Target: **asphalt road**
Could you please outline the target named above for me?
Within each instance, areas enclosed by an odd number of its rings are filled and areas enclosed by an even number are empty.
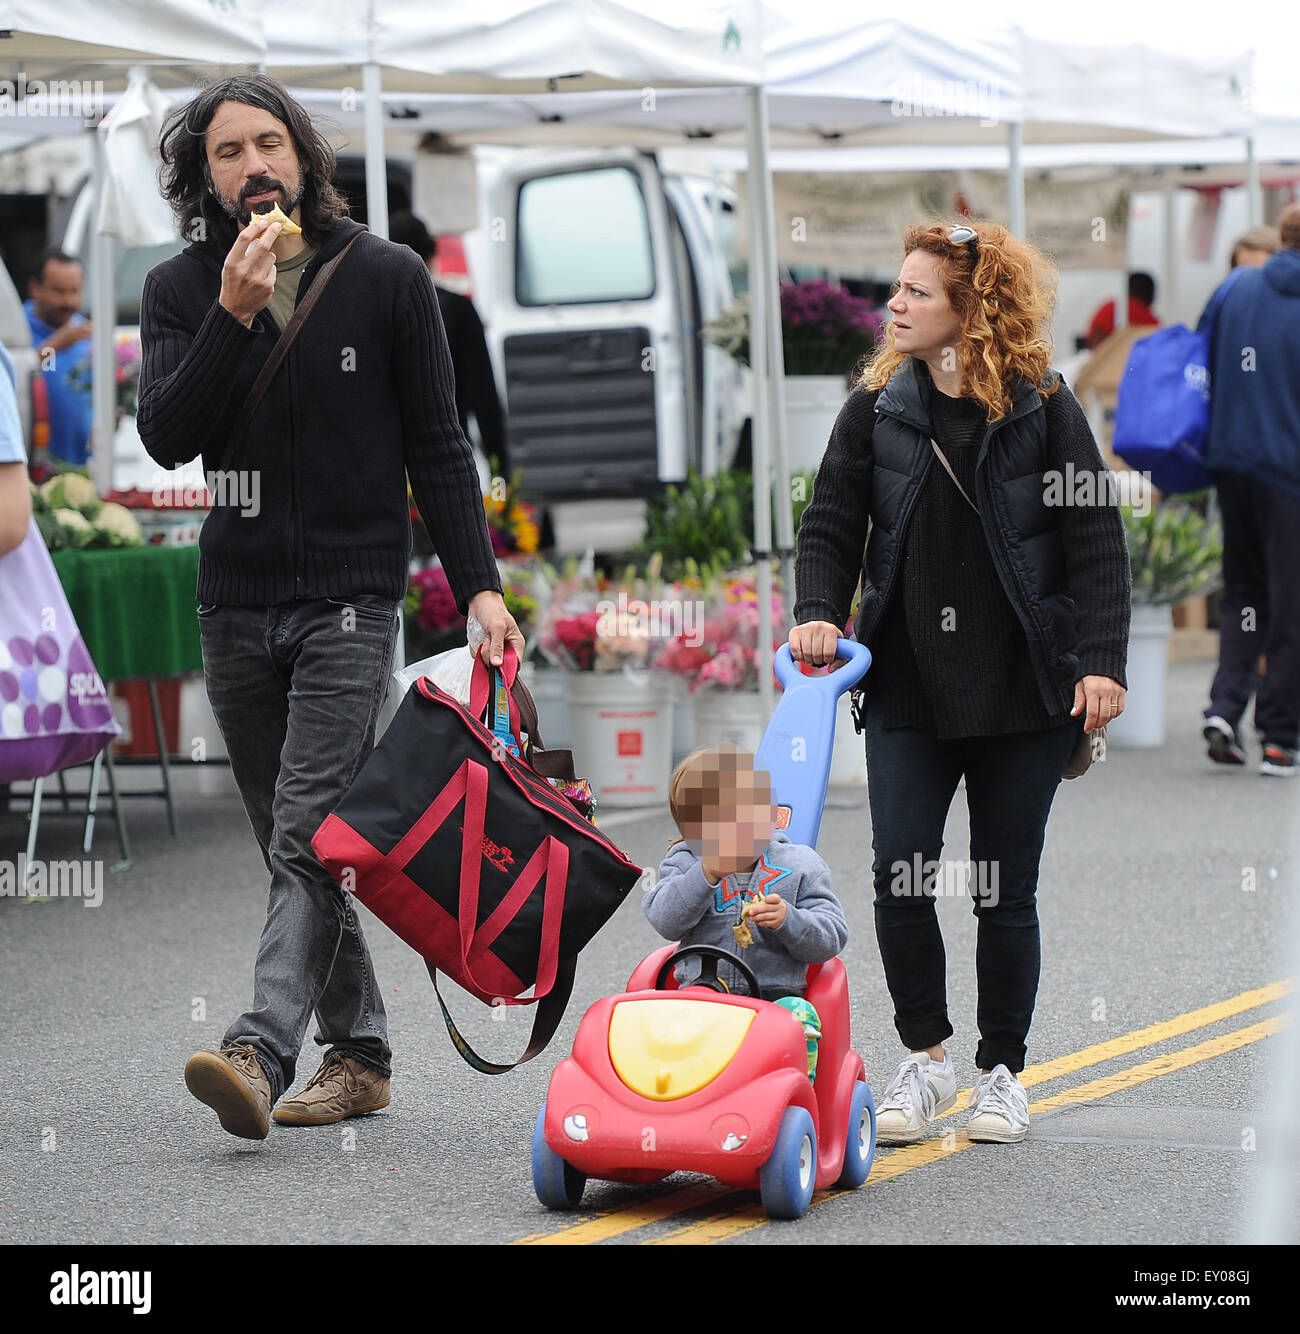
[[[1298,898],[1300,784],[1212,768],[1202,755],[1197,722],[1208,663],[1172,667],[1169,706],[1176,732],[1161,751],[1119,751],[1059,793],[1049,829],[1040,888],[1044,973],[1029,1051],[1033,1128],[1020,1146],[971,1145],[960,1112],[940,1121],[923,1147],[881,1151],[870,1182],[854,1193],[820,1197],[800,1223],[766,1223],[750,1196],[682,1175],[650,1188],[591,1182],[579,1215],[548,1214],[534,1199],[529,1172],[530,1131],[550,1073],[589,1002],[617,990],[657,938],[630,899],[582,957],[574,1000],[552,1049],[530,1065],[496,1080],[473,1073],[450,1048],[419,959],[373,918],[365,922],[389,1014],[395,1069],[389,1110],[339,1127],[273,1130],[260,1144],[231,1139],[182,1086],[182,1066],[246,1006],[265,899],[264,870],[236,798],[197,795],[193,774],[181,774],[181,837],[170,838],[159,802],[130,805],[134,866],[106,874],[102,906],[1,898],[0,1242],[355,1242],[496,1243],[529,1238],[578,1244],[681,1241],[728,1243],[1230,1243],[1249,1227],[1266,1150],[1296,1138],[1294,1098],[1277,1098],[1278,1020],[1291,1006],[1280,988],[1287,897]],[[849,917],[855,1043],[878,1090],[901,1058],[872,930],[866,788],[832,789],[819,843]],[[974,1073],[974,919],[961,898],[940,900],[961,1087]],[[656,864],[673,832],[666,810],[610,813],[610,831],[638,862]],[[529,1020],[519,1010],[494,1023],[483,1008],[449,988],[468,1035],[502,1056],[523,1046]],[[40,856],[79,857],[75,820],[46,820]],[[966,856],[966,811],[959,795],[949,823],[947,857]],[[24,828],[15,815],[0,816],[0,859],[15,856]],[[1285,1168],[1295,1237],[1297,1185],[1293,1158]],[[95,850],[111,862],[117,853],[105,824]],[[317,1065],[313,1048],[300,1061],[299,1084]]]

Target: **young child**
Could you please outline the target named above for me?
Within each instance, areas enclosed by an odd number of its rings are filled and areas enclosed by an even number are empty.
[[[775,816],[769,774],[754,768],[754,755],[726,741],[687,756],[673,772],[669,793],[670,811],[682,837],[672,843],[642,904],[649,922],[664,936],[682,943],[716,945],[744,958],[761,986],[762,998],[786,1005],[803,1023],[809,1051],[809,1077],[814,1076],[820,1023],[814,1007],[803,999],[807,966],[839,955],[849,932],[842,907],[830,888],[830,870],[812,848],[792,843],[783,832],[772,828]],[[700,959],[690,957],[675,967],[679,985],[687,986],[700,975]],[[722,960],[717,975],[732,990],[742,995],[747,987],[734,967]]]

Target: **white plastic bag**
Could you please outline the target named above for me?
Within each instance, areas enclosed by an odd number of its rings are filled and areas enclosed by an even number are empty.
[[[426,676],[440,689],[466,707],[470,705],[470,686],[475,652],[487,635],[482,625],[472,616],[467,619],[467,643],[395,670],[376,725],[376,742],[383,734],[409,690],[417,680]]]

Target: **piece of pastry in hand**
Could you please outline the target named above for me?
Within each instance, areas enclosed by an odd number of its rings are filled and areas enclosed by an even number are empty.
[[[733,927],[733,933],[739,947],[743,949],[751,945],[754,939],[753,932],[748,920],[753,905],[752,901],[747,901],[742,905],[740,922]]]
[[[270,209],[259,213],[258,216],[266,218],[270,222],[280,223],[281,235],[296,235],[301,234],[302,228],[292,221],[281,209],[278,203],[273,203]]]

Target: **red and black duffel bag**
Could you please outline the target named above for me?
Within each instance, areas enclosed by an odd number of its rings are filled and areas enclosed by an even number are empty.
[[[547,778],[573,782],[571,755],[542,749],[532,697],[516,679],[517,658],[509,644],[500,670],[475,660],[469,710],[423,677],[408,692],[390,725],[338,807],[321,825],[311,843],[316,856],[330,873],[425,959],[436,991],[438,969],[488,1005],[539,1005],[527,1049],[517,1062],[500,1065],[478,1057],[460,1033],[439,993],[443,1017],[456,1048],[473,1067],[486,1073],[502,1073],[542,1051],[558,1027],[571,991],[577,955],[619,906],[643,872]]]

